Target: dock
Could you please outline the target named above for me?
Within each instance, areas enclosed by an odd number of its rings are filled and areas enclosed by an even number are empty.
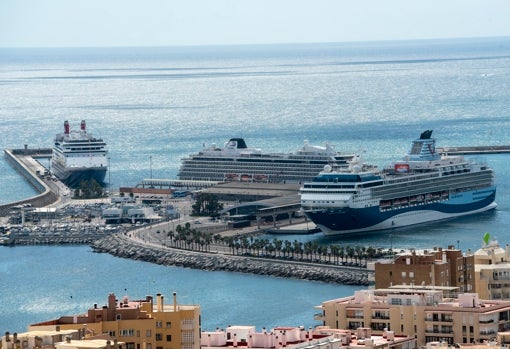
[[[44,173],[45,168],[36,159],[41,157],[44,158],[51,156],[51,149],[33,149],[26,148],[22,149],[4,149],[4,156],[14,169],[24,177],[36,190],[38,194],[30,198],[2,205],[0,205],[0,216],[7,216],[14,206],[29,204],[34,207],[44,207],[59,201],[59,196],[62,192],[63,185],[52,179],[41,178],[37,173]]]
[[[435,150],[442,154],[455,155],[466,155],[489,154],[499,154],[510,153],[510,145],[493,145],[491,146],[469,146],[447,147],[439,147]]]

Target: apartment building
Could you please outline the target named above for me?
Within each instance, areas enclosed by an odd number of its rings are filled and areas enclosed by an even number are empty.
[[[438,287],[414,287],[407,288],[364,290],[358,291],[352,296],[323,302],[318,308],[322,312],[314,317],[325,325],[333,328],[354,330],[358,328],[369,328],[376,334],[380,335],[386,331],[392,331],[397,335],[415,335],[419,346],[424,345],[428,342],[439,342],[467,344],[493,340],[499,331],[506,331],[510,329],[510,301],[488,300],[480,300],[477,294],[473,293],[459,294],[457,298],[444,297],[445,292],[451,292],[451,288],[442,289]]]
[[[395,285],[409,285],[426,286],[430,285],[443,286],[452,286],[457,287],[461,293],[468,292],[475,292],[475,255],[469,252],[464,256],[460,250],[456,249],[452,246],[448,246],[448,249],[436,248],[432,250],[426,250],[420,251],[412,250],[406,253],[399,255],[393,260],[384,260],[375,263],[375,289],[388,288]]]
[[[157,293],[155,304],[153,297],[149,296],[141,300],[131,300],[126,296],[119,301],[113,293],[108,296],[108,303],[100,308],[96,303],[84,314],[63,316],[57,319],[34,324],[29,326],[29,331],[40,330],[69,330],[74,329],[82,331],[84,339],[107,339],[125,343],[122,349],[200,349],[200,307],[196,305],[183,305],[177,303],[177,297],[174,292],[172,304],[165,304],[163,295]]]
[[[224,330],[219,329],[215,331],[202,333],[201,342],[202,349],[219,349],[244,347],[245,348],[278,349],[356,349],[416,349],[416,341],[415,336],[397,336],[390,331],[378,336],[372,335],[371,330],[366,328],[360,328],[355,331],[334,329],[327,326],[319,326],[314,329],[310,328],[286,326],[276,327],[269,330],[256,331],[255,326],[229,326]]]
[[[374,266],[375,272],[375,289],[388,288],[396,285],[437,286],[452,286],[457,287],[460,293],[471,292],[477,292],[480,299],[499,300],[510,300],[510,249],[508,243],[505,248],[500,247],[497,241],[494,240],[483,244],[482,248],[473,253],[470,249],[464,254],[450,245],[446,250],[439,248],[420,251],[413,250],[397,256],[394,260],[376,262]]]
[[[505,248],[500,247],[497,241],[491,241],[474,253],[475,269],[475,290],[479,295],[483,299],[506,300],[510,300],[510,268],[509,245],[507,244]]]
[[[14,349],[23,348],[23,349],[55,347],[56,343],[62,342],[66,340],[77,340],[81,338],[81,331],[77,330],[61,330],[58,326],[56,329],[52,330],[33,331],[20,333],[11,333],[7,330],[4,336],[1,337],[0,348],[5,349]]]

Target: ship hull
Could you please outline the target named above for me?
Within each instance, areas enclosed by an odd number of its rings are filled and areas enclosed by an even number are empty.
[[[305,213],[321,230],[325,235],[330,236],[385,230],[448,219],[482,212],[496,208],[495,198],[496,192],[496,187],[489,187],[484,189],[465,192],[452,195],[450,199],[431,203],[414,205],[392,210],[380,210],[379,206],[359,208],[352,208],[348,207],[318,211],[309,211]]]
[[[86,181],[95,180],[98,184],[103,185],[105,184],[105,180],[107,169],[106,167],[98,167],[76,168],[67,168],[63,167],[56,162],[52,162],[52,172],[58,179],[71,188],[77,188],[82,181]]]

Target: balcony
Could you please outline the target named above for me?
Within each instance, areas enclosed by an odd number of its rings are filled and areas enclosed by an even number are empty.
[[[448,316],[449,317],[427,317],[426,316],[425,321],[432,322],[443,322],[448,323],[453,322],[453,318]]]
[[[453,336],[453,329],[451,328],[445,328],[443,329],[426,329],[425,334],[430,336],[431,335],[436,334],[440,334],[444,335]]]
[[[314,320],[319,321],[325,321],[325,317],[323,313],[317,313],[315,314],[314,315]]]
[[[389,320],[390,318],[390,316],[388,315],[378,314],[379,315],[374,315],[373,314],[372,319],[374,319]]]

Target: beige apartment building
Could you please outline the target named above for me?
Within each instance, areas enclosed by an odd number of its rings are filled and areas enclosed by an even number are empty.
[[[40,330],[68,330],[73,329],[81,331],[83,339],[107,339],[124,343],[123,349],[200,349],[200,307],[196,305],[183,305],[177,303],[177,295],[173,293],[173,303],[165,304],[163,295],[156,294],[156,303],[151,295],[141,300],[131,300],[126,296],[119,301],[113,293],[108,296],[108,304],[98,308],[97,303],[85,314],[63,316],[58,319],[35,324],[29,326],[29,331]]]
[[[448,249],[436,248],[432,250],[427,250],[419,251],[413,250],[405,254],[399,255],[393,260],[376,262],[374,266],[375,270],[375,289],[388,288],[395,285],[408,285],[427,286],[431,285],[442,286],[453,286],[458,288],[460,293],[469,292],[475,292],[475,256],[471,253],[463,255],[461,251],[449,245]]]
[[[374,266],[375,272],[375,289],[388,288],[395,285],[438,286],[452,286],[458,288],[459,293],[472,292],[478,293],[480,299],[499,300],[510,300],[510,249],[508,243],[505,248],[500,247],[497,241],[491,241],[475,252],[468,251],[464,254],[459,250],[450,246],[445,250],[440,248],[431,250],[417,251],[413,250],[408,253],[397,256],[394,260],[376,262]]]
[[[447,293],[452,291],[451,287],[411,287],[405,288],[366,290],[358,291],[352,296],[323,302],[321,306],[316,307],[322,311],[314,317],[325,325],[333,328],[354,330],[361,327],[372,329],[373,333],[379,335],[387,331],[392,331],[397,335],[415,335],[419,346],[424,345],[428,342],[439,342],[467,344],[493,340],[499,331],[508,331],[510,327],[510,301],[480,300],[477,294],[473,293],[459,294],[457,298],[444,297]]]
[[[507,244],[505,248],[500,247],[497,241],[492,241],[474,253],[475,267],[475,290],[479,295],[483,299],[506,300],[510,300],[510,268],[509,245]]]
[[[67,340],[78,340],[82,337],[80,331],[76,330],[61,330],[58,328],[54,330],[40,331],[32,331],[20,333],[11,333],[7,330],[4,336],[1,337],[0,348],[5,349],[14,349],[21,348],[25,349],[38,348],[54,348],[57,343]],[[114,349],[121,349],[120,347]]]

